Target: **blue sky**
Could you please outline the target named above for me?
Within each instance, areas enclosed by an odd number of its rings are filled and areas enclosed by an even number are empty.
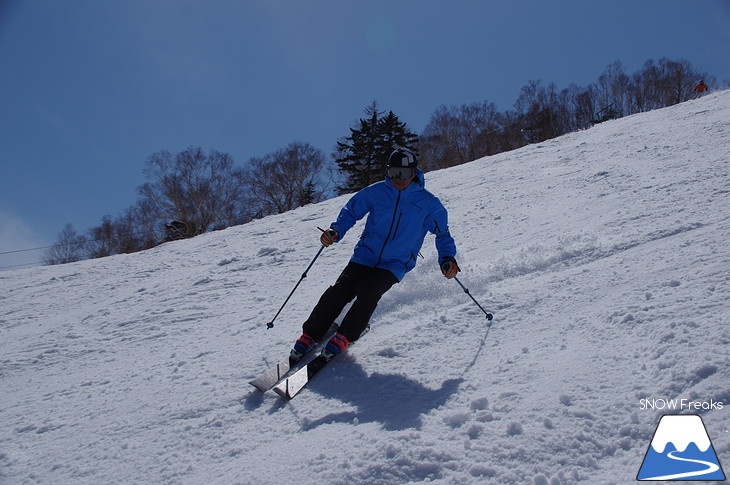
[[[0,0],[0,165],[0,252],[52,244],[65,224],[71,222],[80,233],[99,223],[104,215],[117,215],[136,201],[136,188],[144,182],[143,167],[148,155],[163,149],[176,153],[192,145],[230,153],[239,165],[299,140],[329,152],[374,99],[382,109],[392,110],[418,134],[438,106],[486,101],[495,102],[501,112],[512,108],[522,86],[533,78],[556,83],[558,88],[593,83],[612,61],[621,60],[627,73],[640,69],[647,59],[687,59],[697,69],[730,81],[730,2],[726,0],[616,0],[609,2],[581,0],[444,1],[428,0],[351,2],[343,0]],[[0,255],[0,266],[39,261],[42,251]]]

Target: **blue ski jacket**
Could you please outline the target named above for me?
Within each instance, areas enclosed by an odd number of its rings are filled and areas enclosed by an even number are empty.
[[[355,248],[351,261],[359,264],[386,269],[392,272],[400,282],[406,273],[415,267],[417,258],[427,232],[434,233],[440,263],[449,258],[454,258],[456,254],[456,246],[448,228],[448,212],[437,197],[425,189],[425,181],[423,173],[419,168],[416,179],[403,190],[399,190],[387,179],[373,184],[356,193],[341,210],[336,221],[330,225],[339,233],[338,242],[357,221],[368,215],[363,233]]]

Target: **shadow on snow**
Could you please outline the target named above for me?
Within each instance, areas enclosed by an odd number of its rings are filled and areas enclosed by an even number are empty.
[[[462,379],[451,379],[444,381],[439,389],[431,389],[403,375],[375,373],[368,375],[361,366],[353,360],[342,359],[333,366],[323,370],[321,374],[309,384],[309,392],[314,392],[330,399],[336,399],[356,407],[356,410],[329,414],[315,420],[304,420],[301,430],[311,430],[323,424],[336,423],[353,423],[356,418],[358,423],[379,422],[387,430],[421,429],[423,415],[445,403],[457,391]]]

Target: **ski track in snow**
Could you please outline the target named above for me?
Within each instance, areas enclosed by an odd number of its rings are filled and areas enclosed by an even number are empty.
[[[0,484],[197,483],[256,484],[391,484],[406,483],[555,485],[585,483],[633,483],[661,411],[641,410],[640,398],[686,398],[730,404],[729,324],[730,294],[730,92],[720,92],[678,106],[607,122],[592,129],[426,175],[427,185],[450,210],[450,227],[459,248],[460,279],[495,317],[492,327],[458,286],[439,275],[432,235],[427,237],[417,268],[382,299],[369,333],[290,402],[256,391],[247,383],[287,353],[312,305],[347,263],[359,232],[356,226],[344,240],[323,253],[270,331],[266,326],[319,248],[317,227],[329,224],[347,199],[343,197],[189,240],[169,243],[145,252],[59,266],[0,272]],[[730,462],[729,411],[702,411],[721,464]]]

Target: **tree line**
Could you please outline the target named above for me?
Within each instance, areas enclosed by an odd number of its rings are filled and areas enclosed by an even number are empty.
[[[522,87],[512,110],[499,113],[495,104],[486,101],[458,106],[440,106],[434,112],[419,139],[420,153],[426,169],[445,168],[546,140],[571,132],[584,129],[607,120],[669,106],[692,99],[699,95],[694,89],[701,80],[717,87],[717,79],[705,72],[698,72],[688,61],[663,59],[646,61],[642,68],[630,75],[626,73],[620,61],[612,62],[593,84],[583,87],[572,84],[561,90],[553,83],[545,84],[540,80],[532,80]]]
[[[100,225],[91,228],[84,234],[79,234],[70,223],[59,233],[56,243],[48,249],[44,258],[44,264],[58,264],[148,249],[164,242],[192,237],[207,232],[245,223],[266,215],[286,212],[302,205],[322,201],[328,188],[328,182],[324,174],[326,157],[322,151],[306,143],[292,142],[286,147],[259,158],[251,158],[245,167],[236,166],[231,155],[214,150],[205,153],[200,147],[190,147],[179,153],[173,154],[165,150],[152,154],[145,162],[144,174],[147,181],[137,189],[138,196],[137,203],[115,218],[105,215]]]
[[[440,106],[434,111],[422,133],[417,135],[391,111],[380,111],[375,101],[363,111],[365,115],[349,128],[349,135],[340,137],[331,156],[337,168],[334,172],[324,151],[302,142],[292,142],[286,147],[264,156],[251,158],[244,167],[237,166],[231,155],[214,150],[205,153],[200,147],[190,147],[176,155],[164,150],[147,157],[144,170],[146,182],[138,188],[138,202],[117,217],[105,216],[100,224],[79,235],[70,223],[59,233],[57,241],[45,254],[44,264],[57,264],[143,250],[171,240],[187,238],[207,232],[245,223],[267,215],[285,212],[307,204],[321,201],[333,193],[342,194],[353,192],[382,179],[388,157],[395,147],[409,148],[421,154],[420,167],[425,171],[449,167],[549,139],[611,119],[672,105],[697,97],[694,88],[700,80],[717,86],[717,79],[705,72],[698,72],[687,60],[647,60],[642,68],[629,76],[619,60],[610,64],[594,83],[582,88],[572,84],[560,91],[554,83],[546,85],[540,80],[530,80],[521,90],[512,110],[499,112],[495,104],[487,101],[457,106]]]

